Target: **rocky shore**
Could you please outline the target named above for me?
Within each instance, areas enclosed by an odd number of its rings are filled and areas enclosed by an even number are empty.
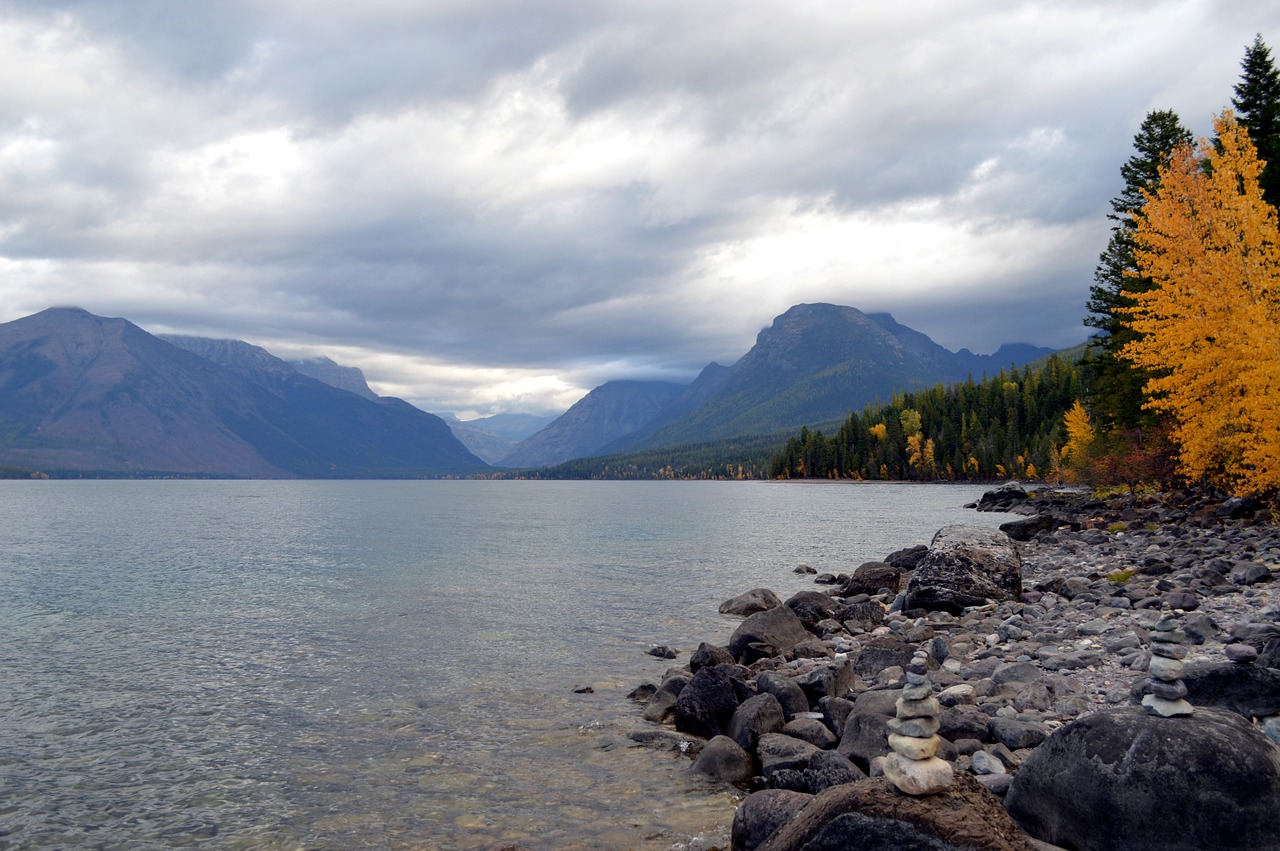
[[[1114,496],[1026,491],[1013,483],[986,494],[974,509],[1012,513],[999,532],[975,525],[946,527],[928,545],[903,550],[842,575],[815,575],[815,588],[782,601],[767,588],[753,589],[724,603],[720,611],[744,617],[726,645],[703,643],[682,666],[632,693],[653,728],[634,734],[638,742],[685,750],[693,770],[749,791],[733,822],[734,851],[820,851],[824,849],[1045,849],[1280,849],[1280,626],[1280,525],[1263,503],[1202,493]]]

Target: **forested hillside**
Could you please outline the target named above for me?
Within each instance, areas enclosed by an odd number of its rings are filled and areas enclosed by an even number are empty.
[[[1039,478],[1057,469],[1066,440],[1064,417],[1082,391],[1079,368],[1053,355],[1041,366],[999,373],[996,377],[898,395],[889,405],[867,408],[862,414],[853,414],[829,437],[820,431],[802,430],[770,464],[769,475],[776,478],[816,478],[888,480],[985,480],[1008,477]]]

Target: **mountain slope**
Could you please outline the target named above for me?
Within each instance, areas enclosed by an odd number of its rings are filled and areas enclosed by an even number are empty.
[[[550,425],[523,441],[500,462],[500,466],[521,468],[539,467],[593,454],[612,441],[639,428],[653,418],[682,389],[681,385],[664,382],[632,381],[623,380],[609,382],[596,388]]]
[[[630,451],[785,430],[841,418],[876,401],[888,402],[896,392],[965,379],[970,373],[980,374],[1046,355],[1051,350],[1025,345],[1009,346],[990,356],[951,352],[921,333],[900,324],[887,314],[865,314],[853,308],[826,304],[796,304],[759,333],[754,347],[730,368],[717,367],[700,390],[695,403],[660,412],[651,422],[605,447],[608,452]]]
[[[396,399],[371,401],[307,377],[263,350],[237,341],[188,341],[194,352],[149,334],[126,320],[98,317],[76,308],[56,308],[0,326],[0,463],[41,469],[259,477],[435,475],[483,469],[484,464],[465,450],[439,419]]]

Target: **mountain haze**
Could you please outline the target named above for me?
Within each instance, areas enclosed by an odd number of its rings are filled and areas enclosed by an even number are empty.
[[[539,467],[593,454],[617,438],[633,432],[654,418],[671,399],[683,389],[680,384],[646,381],[620,380],[606,383],[596,388],[548,426],[520,443],[514,450],[499,462],[501,466],[518,468]]]
[[[77,308],[55,308],[0,326],[0,464],[56,471],[258,477],[365,477],[448,474],[484,470],[485,465],[458,443],[442,420],[397,399],[370,400],[306,376],[261,348],[238,341],[156,337],[124,319],[99,317]]]

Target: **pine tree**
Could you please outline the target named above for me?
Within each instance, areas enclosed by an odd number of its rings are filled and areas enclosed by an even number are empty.
[[[1089,401],[1095,417],[1108,429],[1130,429],[1152,425],[1153,415],[1142,409],[1142,388],[1147,376],[1119,357],[1120,350],[1134,338],[1134,333],[1124,320],[1123,310],[1133,305],[1133,293],[1150,289],[1153,285],[1150,279],[1136,275],[1137,267],[1134,258],[1134,213],[1146,203],[1143,193],[1153,191],[1158,185],[1160,168],[1168,163],[1170,154],[1177,146],[1191,144],[1193,137],[1172,110],[1158,110],[1148,114],[1134,139],[1135,154],[1119,169],[1126,184],[1120,195],[1111,201],[1112,212],[1107,217],[1115,222],[1108,245],[1100,257],[1087,305],[1090,315],[1086,317],[1085,324],[1098,329],[1085,368],[1088,375]]]
[[[1125,312],[1139,335],[1121,354],[1150,371],[1148,406],[1172,414],[1180,469],[1190,479],[1205,479],[1240,494],[1280,487],[1280,236],[1276,208],[1264,202],[1258,179],[1262,167],[1246,130],[1227,111],[1215,121],[1216,145],[1203,140],[1197,150],[1181,146],[1161,174],[1161,185],[1137,216],[1135,259],[1142,274],[1149,275],[1158,286],[1135,294],[1135,306]]]
[[[1246,128],[1259,156],[1266,164],[1259,179],[1265,200],[1274,206],[1280,206],[1280,71],[1273,62],[1270,51],[1259,33],[1246,52],[1241,64],[1242,69],[1241,80],[1234,88],[1235,95],[1232,99],[1240,123]]]

